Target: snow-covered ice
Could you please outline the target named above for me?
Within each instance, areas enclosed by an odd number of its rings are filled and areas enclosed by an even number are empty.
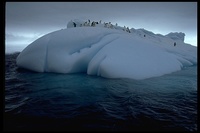
[[[29,45],[21,52],[17,58],[17,64],[19,67],[38,72],[72,73],[84,72],[90,75],[95,75],[110,78],[121,78],[142,79],[160,76],[177,71],[186,66],[197,64],[197,47],[184,43],[184,33],[171,33],[167,35],[153,34],[155,33],[142,29],[130,29],[131,33],[122,30],[123,28],[119,26],[112,26],[115,28],[104,28],[104,24],[96,24],[95,27],[82,26],[84,22],[76,20],[76,27],[73,28],[73,21],[69,22],[66,29],[63,29],[47,34],[36,40]],[[176,46],[173,45],[176,41]]]

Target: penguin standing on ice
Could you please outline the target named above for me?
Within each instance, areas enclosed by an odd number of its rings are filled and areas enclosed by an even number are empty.
[[[76,27],[76,23],[74,21],[73,23],[74,27]]]
[[[174,42],[174,46],[176,46],[176,42]]]

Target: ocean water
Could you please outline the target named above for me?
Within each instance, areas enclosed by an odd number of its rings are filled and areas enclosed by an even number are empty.
[[[37,73],[23,69],[19,69],[16,65],[16,58],[19,53],[5,55],[5,77],[4,126],[4,131],[197,131],[197,66],[185,67],[183,70],[159,77],[142,80],[124,79],[110,79],[94,76],[90,76],[84,73],[74,74]]]

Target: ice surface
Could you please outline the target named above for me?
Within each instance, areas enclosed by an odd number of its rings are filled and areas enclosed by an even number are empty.
[[[174,40],[180,40],[184,42],[184,40],[185,34],[181,32],[177,33],[179,32],[171,33],[173,32],[170,33],[166,35],[165,36],[169,37]]]
[[[104,24],[97,24],[95,27],[81,26],[84,22],[84,21],[75,20],[68,23],[67,28],[47,34],[33,42],[24,49],[17,58],[17,64],[19,67],[38,72],[72,73],[84,72],[90,75],[95,75],[110,78],[121,78],[142,79],[159,76],[181,70],[182,67],[189,66],[197,63],[197,48],[189,44],[184,44],[184,37],[182,33],[168,34],[168,36],[164,36],[142,29],[130,29],[131,33],[122,30],[123,28],[119,26],[114,26],[114,28],[104,28]],[[77,23],[75,28],[73,28],[73,22]],[[179,39],[174,39],[173,36],[179,37]],[[174,46],[174,42],[176,42],[176,46]]]

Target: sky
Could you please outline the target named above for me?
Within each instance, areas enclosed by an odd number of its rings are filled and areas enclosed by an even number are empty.
[[[21,51],[32,42],[42,36],[48,33],[58,30],[66,28],[69,21],[75,19],[81,19],[95,21],[110,22],[114,24],[116,23],[120,26],[124,26],[137,29],[142,28],[153,32],[156,34],[160,34],[165,35],[171,32],[182,32],[186,34],[184,43],[188,43],[192,45],[197,46],[197,2],[6,2],[5,13],[5,52],[7,53]]]

